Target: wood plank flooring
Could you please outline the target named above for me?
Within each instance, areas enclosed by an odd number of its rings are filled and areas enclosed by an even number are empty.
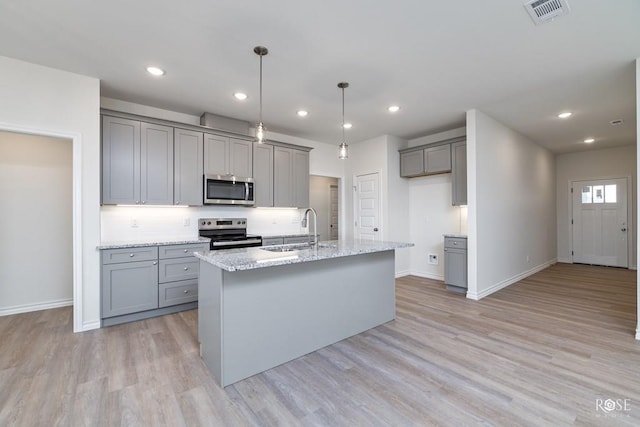
[[[198,355],[195,310],[73,335],[71,307],[0,317],[0,426],[254,426],[335,426],[486,425],[491,426],[640,425],[640,343],[634,339],[636,323],[636,275],[635,271],[588,266],[558,264],[478,302],[445,291],[442,282],[412,277],[397,279],[397,320],[320,350],[223,389],[216,385]],[[628,411],[597,409],[597,399],[627,399]]]

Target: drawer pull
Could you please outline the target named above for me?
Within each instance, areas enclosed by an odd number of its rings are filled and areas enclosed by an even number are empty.
[[[184,271],[187,271],[188,269],[188,267],[184,267]]]
[[[183,290],[184,294],[188,294],[189,292],[189,290],[184,290],[184,292]]]
[[[457,245],[459,243],[455,241],[454,240],[453,245]]]
[[[188,249],[184,249],[184,253],[188,253]]]
[[[128,256],[133,257],[136,255],[133,253],[132,253]]]
[[[155,261],[151,264],[156,265],[157,265],[157,261]]]

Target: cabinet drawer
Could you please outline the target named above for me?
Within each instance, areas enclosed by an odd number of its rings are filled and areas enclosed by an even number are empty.
[[[467,239],[465,238],[460,238],[446,237],[445,240],[445,248],[458,249],[466,249],[467,247]]]
[[[169,245],[159,247],[159,259],[165,259],[187,257],[192,257],[194,252],[202,252],[208,250],[209,246],[205,243],[201,243],[197,244]]]
[[[198,284],[197,280],[190,280],[186,281],[169,283],[161,283],[159,286],[159,307],[164,307],[197,301],[198,299]]]
[[[262,246],[268,246],[279,245],[283,244],[283,238],[279,237],[273,238],[264,238],[263,236],[262,241]]]
[[[180,258],[176,259],[160,260],[159,267],[159,283],[185,280],[198,278],[198,274],[199,260],[194,257],[188,258]]]
[[[153,246],[149,247],[141,247],[117,249],[102,250],[102,264],[108,264],[128,262],[157,260],[158,256],[158,246]]]

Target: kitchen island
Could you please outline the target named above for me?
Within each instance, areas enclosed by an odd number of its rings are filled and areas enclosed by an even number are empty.
[[[226,386],[394,319],[395,315],[395,249],[413,246],[409,243],[362,241],[331,241],[319,243],[316,247],[288,246],[261,248],[248,248],[197,253],[200,263],[198,287],[199,301],[198,328],[201,356],[219,384]]]

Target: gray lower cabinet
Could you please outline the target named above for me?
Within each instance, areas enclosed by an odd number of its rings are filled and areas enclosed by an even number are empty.
[[[458,237],[445,237],[444,252],[445,283],[450,290],[461,292],[465,292],[467,288],[467,239]]]
[[[284,237],[283,239],[283,243],[286,244],[307,243],[308,243],[309,239],[310,238],[306,235],[302,236],[298,236]]]
[[[174,154],[173,137],[173,128],[164,126],[115,117],[103,116],[102,133],[102,204],[135,204],[164,205],[173,204],[174,171],[173,158]]]
[[[467,175],[466,152],[466,141],[462,141],[451,144],[452,162],[452,205],[456,206],[467,205]]]
[[[197,259],[193,256],[193,252],[208,250],[208,244],[196,243],[198,244],[187,244],[102,250],[101,315],[103,326],[111,325],[160,315],[195,307],[198,297],[197,281],[199,264]]]
[[[263,237],[262,240],[262,246],[268,246],[281,245],[285,242],[284,241],[282,237]]]
[[[176,128],[174,131],[174,204],[181,205],[199,206],[203,205],[203,133]]]

